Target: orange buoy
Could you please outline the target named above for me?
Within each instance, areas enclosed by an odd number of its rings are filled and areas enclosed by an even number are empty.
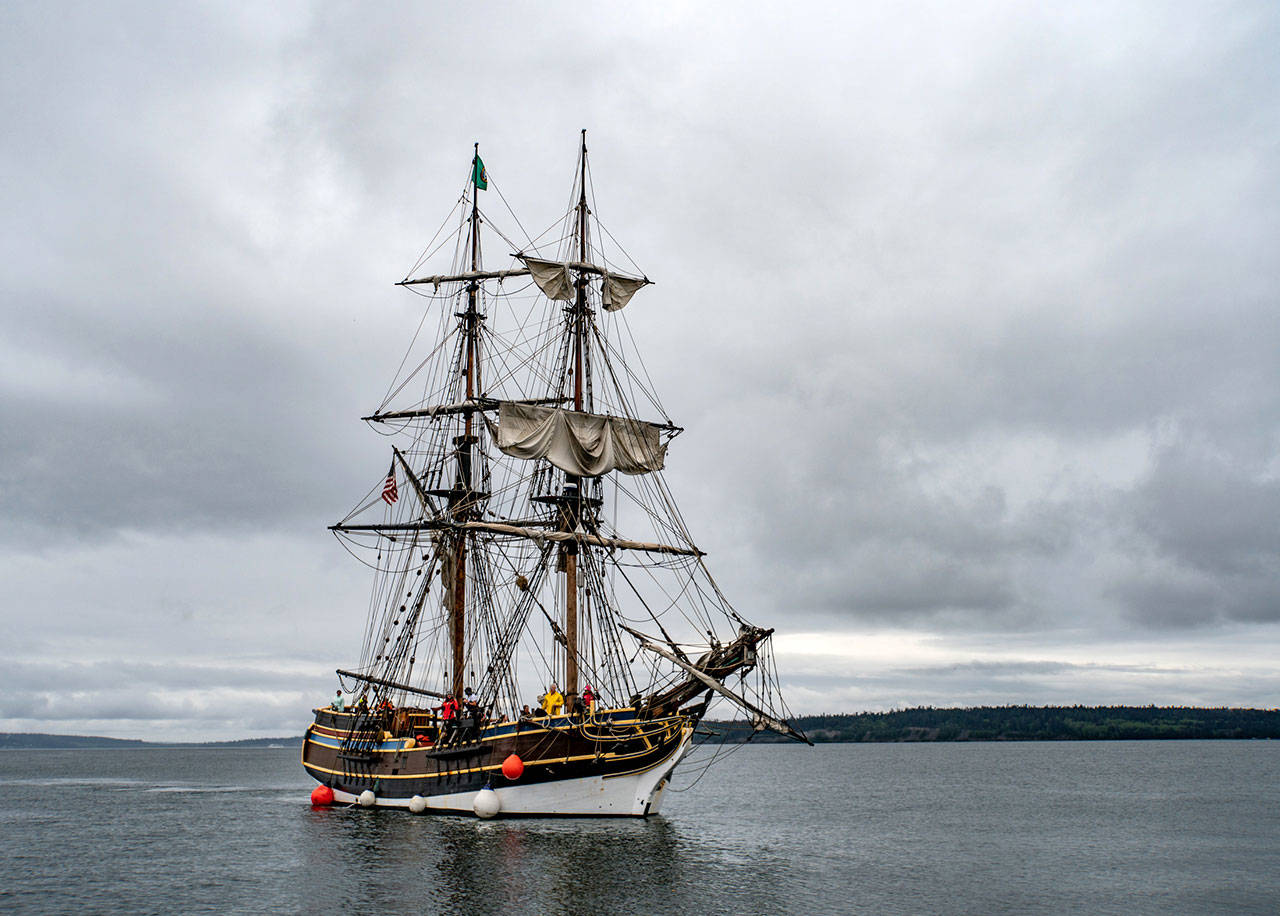
[[[509,780],[514,781],[520,778],[524,770],[524,765],[522,759],[517,755],[512,752],[504,761],[502,765],[502,774]]]
[[[315,807],[330,806],[334,801],[334,794],[331,788],[323,785],[319,785],[314,788],[310,796],[311,804]]]

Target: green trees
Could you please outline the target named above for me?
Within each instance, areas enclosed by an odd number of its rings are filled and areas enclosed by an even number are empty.
[[[943,709],[924,707],[886,712],[798,717],[794,722],[816,742],[962,741],[1011,740],[1099,740],[1280,738],[1280,710],[1174,707],[1088,707],[1084,706],[1054,707],[1004,706]],[[708,722],[704,727],[732,741],[746,741],[753,733],[746,722]],[[766,742],[786,740],[771,733],[760,733],[752,740]]]

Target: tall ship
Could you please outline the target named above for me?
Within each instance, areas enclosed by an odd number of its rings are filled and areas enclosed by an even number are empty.
[[[711,705],[802,742],[779,691],[769,629],[748,622],[730,604],[713,579],[663,476],[669,445],[681,432],[655,393],[627,322],[631,299],[651,283],[598,220],[584,130],[567,211],[545,232],[531,238],[509,208],[481,209],[480,198],[506,204],[475,149],[467,182],[450,216],[399,286],[424,298],[422,322],[381,404],[363,420],[390,438],[390,468],[333,530],[349,552],[372,570],[373,586],[358,662],[337,670],[340,688],[331,706],[317,709],[305,737],[301,764],[319,782],[312,799],[474,815],[648,816],[658,811],[673,772],[689,752]],[[501,251],[501,269],[490,269],[483,253]]]

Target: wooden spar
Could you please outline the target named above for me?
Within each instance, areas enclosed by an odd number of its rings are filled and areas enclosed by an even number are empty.
[[[503,401],[495,398],[477,397],[460,402],[402,411],[378,413],[360,418],[363,420],[377,422],[399,419],[409,419],[421,417],[431,417],[497,410]],[[539,406],[560,404],[566,402],[569,398],[550,397],[530,399],[510,399],[509,403],[525,404]]]
[[[663,648],[640,636],[634,630],[627,630],[638,637],[641,647],[665,658],[683,669],[710,688],[728,698],[756,716],[759,722],[774,731],[789,737],[804,741],[812,747],[812,742],[805,736],[786,723],[773,717],[728,688],[721,682]]]
[[[700,556],[706,555],[696,548],[686,548],[657,543],[652,543],[610,538],[579,532],[549,531],[545,532],[497,523],[483,522],[468,522],[464,527],[480,530],[529,538],[535,540],[544,539],[563,542],[571,542],[614,549],[626,549],[677,555]]]
[[[530,275],[530,270],[526,268],[498,271],[485,271],[473,270],[454,275],[438,275],[399,281],[394,285],[405,286],[431,284],[437,286],[443,283],[468,281],[473,282],[489,279],[501,279]]]
[[[444,694],[380,678],[354,672],[343,669],[337,669],[336,673],[341,676],[348,677],[368,683],[440,699],[447,698]]]
[[[414,473],[403,455],[397,447],[393,446],[393,454],[399,462],[419,499],[420,503],[425,509],[430,510],[431,506],[428,500],[426,491],[422,484]]]
[[[516,268],[502,271],[483,271],[477,270],[451,275],[435,275],[398,281],[394,285],[408,286],[429,284],[435,286],[451,282],[472,282],[493,279],[503,280],[510,277],[520,277],[532,275],[528,268]],[[570,261],[565,265],[575,271],[598,276],[614,273],[600,266],[583,261]],[[643,281],[647,285],[651,285],[655,282],[645,277],[632,278]],[[523,259],[527,255],[517,252],[512,256]]]
[[[493,522],[476,521],[456,522],[445,520],[428,520],[419,522],[354,525],[337,524],[329,527],[331,531],[356,533],[367,532],[377,533],[384,532],[434,530],[459,530],[484,532],[524,538],[536,541],[572,542],[609,549],[621,549],[686,556],[705,556],[705,553],[695,547],[681,547],[664,544],[603,537],[582,532],[550,531],[540,531],[532,528]]]
[[[567,696],[578,695],[578,624],[577,541],[565,544],[566,603],[565,690]],[[585,275],[580,274],[577,279],[577,292],[573,317],[574,411],[582,411],[584,407],[584,327],[587,308],[586,290],[587,282]],[[585,173],[587,148],[584,129],[582,133],[580,168],[580,198],[578,204],[578,250],[580,263],[588,260],[586,231],[587,227],[586,177]],[[576,496],[573,504],[566,504],[565,525],[571,532],[578,527],[583,506],[581,498],[581,478],[571,475],[566,475],[566,491],[571,486]]]
[[[645,277],[636,277],[620,274],[595,264],[584,261],[557,261],[544,258],[539,258],[520,252],[515,252],[511,256],[526,261],[531,260],[558,264],[581,273],[597,276],[618,276],[633,280],[641,281],[645,285],[655,285],[655,282]]]

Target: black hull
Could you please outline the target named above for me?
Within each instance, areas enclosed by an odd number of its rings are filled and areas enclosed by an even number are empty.
[[[312,777],[341,795],[358,797],[367,790],[373,792],[378,804],[403,806],[416,796],[426,799],[473,795],[483,789],[529,789],[521,795],[551,798],[559,791],[551,784],[612,785],[617,778],[649,773],[662,766],[674,766],[673,758],[685,745],[694,721],[683,715],[639,720],[632,709],[606,711],[590,716],[548,718],[485,725],[474,728],[441,729],[427,714],[410,711],[380,718],[321,709],[306,733],[301,763]],[[503,774],[503,762],[514,754],[523,762],[522,772],[514,780]],[[460,800],[447,810],[458,810],[463,804]]]

